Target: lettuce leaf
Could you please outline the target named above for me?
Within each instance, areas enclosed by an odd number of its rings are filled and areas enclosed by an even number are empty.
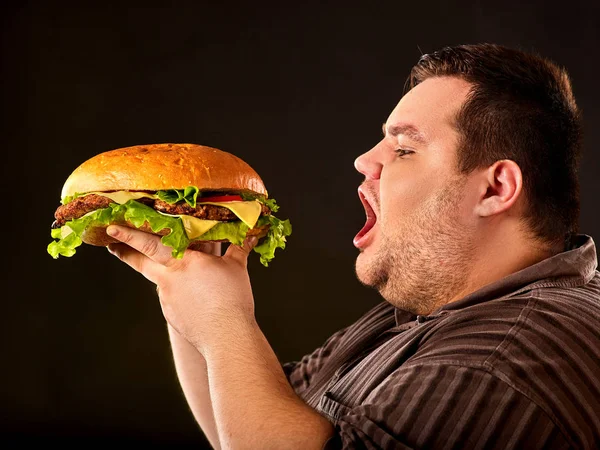
[[[196,202],[199,191],[197,187],[193,186],[189,186],[184,189],[180,189],[162,190],[157,192],[158,198],[163,201],[170,204],[174,204],[182,200],[184,200],[188,205],[192,207],[196,207]]]
[[[247,225],[240,221],[235,221],[233,222],[221,222],[196,239],[194,240],[228,240],[237,245],[243,245],[244,240],[249,229]]]
[[[152,231],[157,232],[166,228],[170,230],[169,234],[161,238],[162,243],[173,248],[172,257],[181,258],[190,241],[187,237],[183,224],[180,219],[160,214],[153,209],[134,200],[131,200],[122,205],[111,203],[108,207],[91,212],[80,218],[69,221],[60,229],[52,230],[52,237],[58,240],[48,244],[47,252],[56,259],[61,255],[69,257],[75,255],[75,248],[82,244],[81,236],[86,228],[90,226],[105,226],[111,223],[116,223],[128,220],[137,227],[141,227],[145,222],[149,223]]]
[[[269,199],[261,195],[256,195],[244,193],[242,193],[241,196],[244,201],[248,201],[257,200],[267,206],[271,211],[272,212],[277,212],[279,208],[279,207],[274,199]]]
[[[269,262],[275,257],[274,253],[277,248],[285,249],[287,236],[291,235],[292,231],[292,227],[289,220],[281,220],[271,215],[259,218],[256,226],[261,226],[269,222],[270,226],[268,233],[259,244],[254,247],[254,251],[260,254],[260,261],[266,268]]]
[[[147,221],[154,233],[166,228],[171,232],[161,238],[161,242],[165,245],[173,248],[172,256],[176,258],[182,258],[186,249],[190,243],[181,220],[177,217],[164,215],[145,205],[134,200],[121,205],[112,202],[109,207],[91,212],[80,218],[69,221],[62,228],[52,230],[51,235],[55,240],[48,245],[47,251],[55,259],[61,256],[72,257],[76,252],[76,248],[82,244],[81,236],[88,226],[98,226],[128,220],[137,227],[141,227]],[[254,249],[260,256],[261,263],[265,266],[273,259],[276,248],[285,248],[286,236],[291,235],[291,225],[288,220],[282,221],[272,216],[264,216],[258,219],[256,227],[269,223],[270,227],[268,233]],[[216,225],[196,240],[227,240],[238,245],[242,245],[249,227],[239,220],[234,222],[223,222]]]
[[[192,207],[196,207],[198,194],[200,196],[200,190],[194,186],[189,186],[184,189],[161,190],[156,192],[156,196],[161,200],[170,204],[174,204],[183,200]],[[279,208],[274,199],[269,199],[261,195],[245,193],[240,193],[240,195],[244,201],[248,201],[257,200],[270,208],[271,212],[277,212]],[[87,193],[75,193],[74,195],[65,197],[61,199],[61,204],[65,205],[80,197],[90,195]]]

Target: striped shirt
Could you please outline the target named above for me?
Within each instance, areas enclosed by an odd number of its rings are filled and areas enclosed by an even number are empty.
[[[352,325],[334,334],[321,347],[298,362],[285,363],[283,367],[291,385],[304,401],[332,422],[337,433],[324,448],[375,449],[481,449],[485,448],[558,449],[600,449],[600,283],[595,246],[591,236],[578,235],[570,249],[486,286],[458,301],[450,303],[428,316],[414,316],[383,301]]]

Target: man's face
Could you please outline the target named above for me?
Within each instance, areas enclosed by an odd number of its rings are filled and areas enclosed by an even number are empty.
[[[469,212],[475,197],[469,194],[469,178],[459,174],[456,168],[456,160],[459,135],[453,124],[457,113],[467,97],[471,85],[458,78],[441,77],[426,80],[407,93],[392,112],[384,125],[385,136],[374,148],[357,158],[355,166],[366,178],[358,191],[367,212],[367,223],[354,240],[355,246],[361,250],[356,263],[357,276],[362,283],[376,288],[386,300],[398,307],[420,314],[426,314],[450,300],[464,285],[473,248],[469,238],[472,225]]]

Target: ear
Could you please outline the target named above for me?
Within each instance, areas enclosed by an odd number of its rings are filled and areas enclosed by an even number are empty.
[[[522,187],[522,174],[519,166],[513,160],[500,160],[487,168],[482,174],[481,195],[475,208],[475,212],[481,217],[489,217],[507,211],[514,205],[521,195]]]

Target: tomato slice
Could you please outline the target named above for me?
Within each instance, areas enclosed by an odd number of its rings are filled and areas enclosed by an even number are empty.
[[[200,203],[205,202],[225,202],[238,201],[242,201],[242,200],[241,196],[237,195],[224,195],[220,196],[201,197],[196,200]]]

